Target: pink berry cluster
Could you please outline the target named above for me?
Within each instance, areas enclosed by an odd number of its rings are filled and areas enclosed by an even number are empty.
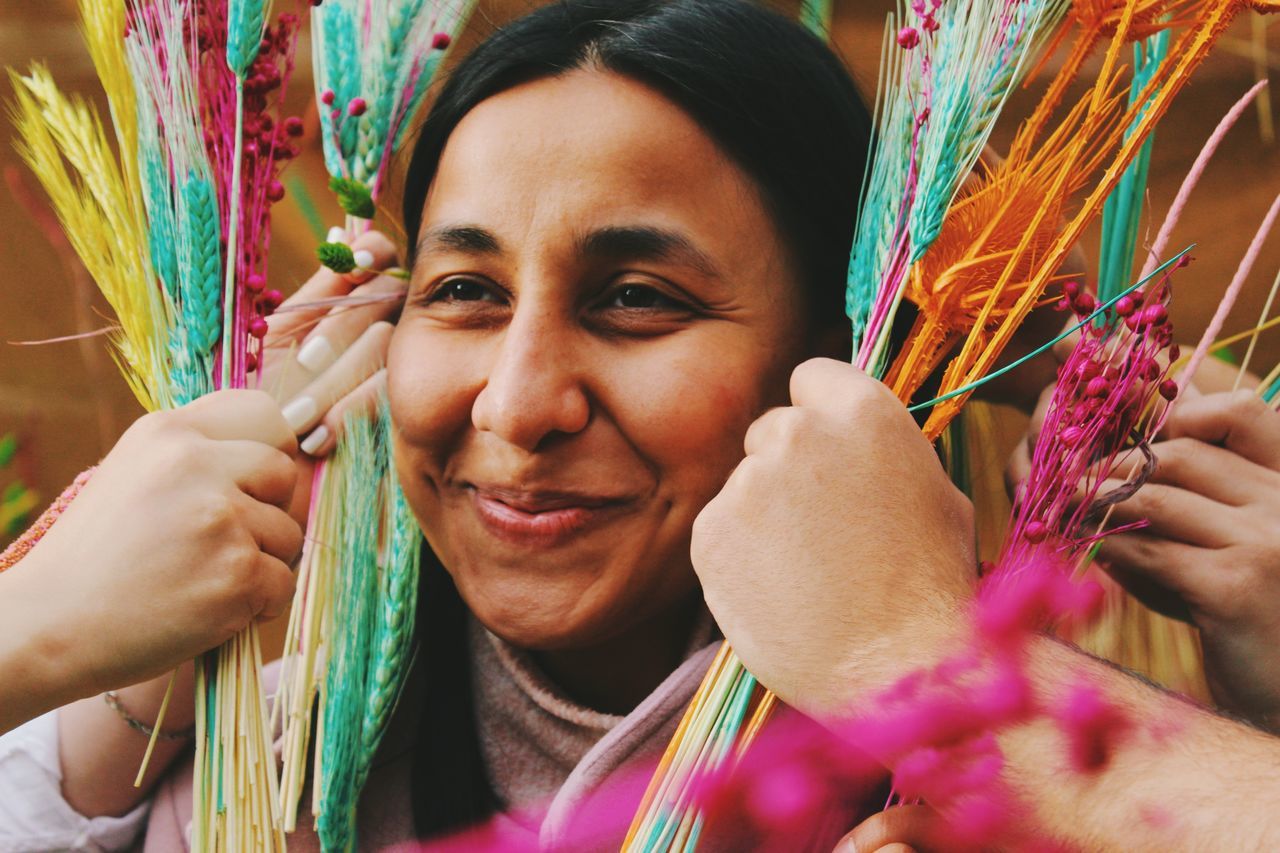
[[[919,19],[919,28],[909,25],[902,27],[897,34],[897,42],[902,49],[911,50],[918,46],[921,40],[921,30],[930,34],[935,33],[939,28],[936,14],[941,5],[941,0],[928,0],[930,5],[926,6],[925,0],[914,0],[911,4],[912,10]]]
[[[328,116],[335,135],[341,132],[342,124],[346,118],[357,118],[365,114],[370,106],[367,100],[363,97],[357,96],[352,98],[344,104],[337,104],[337,96],[334,90],[329,87],[321,91],[319,98],[321,104],[329,109]],[[432,36],[431,49],[437,51],[446,50],[451,44],[451,36],[444,32],[437,32]],[[313,5],[319,5],[318,1]]]
[[[235,318],[237,358],[232,360],[241,366],[231,384],[240,384],[245,374],[254,372],[260,366],[262,341],[267,332],[267,318],[283,300],[279,291],[266,289],[266,270],[270,239],[270,207],[285,198],[286,189],[279,176],[287,163],[298,155],[305,125],[299,116],[284,115],[284,92],[293,70],[295,46],[300,25],[299,16],[286,12],[265,28],[258,55],[243,78],[243,105],[239,185],[232,185],[236,144],[235,122],[237,82],[226,65],[226,3],[204,0],[195,19],[201,91],[208,94],[202,103],[206,147],[217,178],[224,242],[228,229],[227,217],[233,206],[239,211],[238,236],[239,257],[226,261],[236,263],[236,279],[242,287]],[[231,204],[233,194],[240,195],[235,205]]]

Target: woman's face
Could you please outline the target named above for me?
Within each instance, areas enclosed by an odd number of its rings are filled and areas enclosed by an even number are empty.
[[[462,120],[447,143],[425,205],[409,296],[390,349],[388,372],[398,474],[426,537],[479,621],[518,646],[541,650],[584,648],[604,642],[689,599],[697,587],[688,554],[692,521],[741,459],[745,429],[768,406],[785,402],[786,377],[805,352],[803,302],[778,234],[751,180],[725,157],[692,119],[646,85],[605,71],[582,70],[517,86],[483,102]]]

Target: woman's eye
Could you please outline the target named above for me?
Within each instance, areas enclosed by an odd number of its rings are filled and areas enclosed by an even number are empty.
[[[462,302],[492,300],[492,295],[484,285],[477,281],[469,279],[455,279],[444,284],[435,294],[436,300],[446,300]]]
[[[644,285],[625,285],[616,290],[610,302],[610,307],[617,307],[627,309],[677,309],[685,307],[679,302],[665,295],[655,288]]]

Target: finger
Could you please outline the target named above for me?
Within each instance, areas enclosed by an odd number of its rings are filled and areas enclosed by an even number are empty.
[[[320,425],[302,440],[300,447],[303,452],[315,457],[322,457],[333,451],[348,416],[358,413],[370,416],[375,412],[385,396],[386,372],[385,367],[366,379],[352,391],[332,406]]]
[[[870,817],[845,836],[836,846],[836,851],[877,851],[889,845],[898,844],[917,849],[933,848],[939,820],[937,812],[928,805],[906,805],[892,807]]]
[[[296,453],[297,447],[296,439],[273,399],[261,390],[223,390],[206,395],[177,410],[181,423],[212,439],[222,441],[246,440],[260,442],[291,455]]]
[[[792,415],[787,414],[792,407],[775,407],[767,411],[754,421],[748,429],[744,439],[744,451],[747,456],[759,453],[766,447],[774,443],[774,438],[778,433],[784,420]]]
[[[350,244],[355,258],[356,268],[345,275],[349,281],[359,284],[367,281],[380,271],[388,268],[395,263],[397,253],[395,245],[381,232],[371,230],[357,236]]]
[[[1244,506],[1280,491],[1280,474],[1250,461],[1232,451],[1189,438],[1183,437],[1153,444],[1150,449],[1159,460],[1149,482],[1174,486],[1203,496],[1217,502],[1237,507]]]
[[[224,443],[217,448],[223,468],[243,493],[259,502],[285,508],[289,506],[297,484],[297,466],[291,456],[267,445],[254,441],[241,440]]]
[[[1183,621],[1190,621],[1189,601],[1200,601],[1206,583],[1210,581],[1209,554],[1205,550],[1142,532],[1132,532],[1103,538],[1098,554],[1102,566],[1114,579],[1145,606],[1160,614]]]
[[[351,249],[364,253],[357,260],[369,262],[368,267],[342,274],[322,266],[268,317],[268,334],[265,345],[270,349],[285,347],[303,335],[331,309],[324,301],[347,296],[355,287],[371,278],[370,269],[382,269],[394,264],[396,256],[394,244],[380,232],[369,231],[350,241]],[[348,237],[340,228],[330,230],[329,242],[348,242]]]
[[[874,400],[892,401],[903,410],[903,416],[910,419],[904,408],[888,388],[853,365],[846,362],[823,358],[813,358],[799,365],[792,373],[790,381],[790,392],[793,405],[840,411],[844,416],[852,416]]]
[[[1171,437],[1185,436],[1223,447],[1255,463],[1273,470],[1280,470],[1280,414],[1272,410],[1252,392],[1235,392],[1186,397],[1175,406],[1165,426],[1165,434]]]
[[[378,322],[369,327],[365,332],[338,360],[335,364],[309,385],[283,408],[285,419],[297,434],[308,432],[320,421],[336,402],[384,366],[393,328],[388,322]]]
[[[988,144],[983,147],[979,154],[979,160],[988,170],[994,170],[1003,163],[1006,158],[999,153],[992,145]]]
[[[296,586],[296,576],[287,563],[265,553],[260,555],[258,563],[257,592],[257,601],[254,606],[256,621],[267,621],[282,615],[291,604]]]
[[[332,365],[345,349],[353,344],[372,323],[388,319],[399,310],[402,300],[397,297],[405,291],[405,282],[390,276],[379,276],[352,291],[350,304],[335,306],[306,336],[296,354],[297,363],[314,377]]]
[[[1031,455],[1029,447],[1030,437],[1026,435],[1016,446],[1011,455],[1005,470],[1005,484],[1008,495],[1016,500],[1018,489],[1030,474],[1031,464]]]
[[[1129,498],[1113,505],[1110,521],[1113,527],[1144,520],[1149,522],[1145,532],[1174,541],[1205,548],[1221,548],[1232,544],[1232,525],[1237,523],[1233,508],[1198,494],[1173,486],[1148,481]],[[1105,495],[1122,485],[1118,480],[1108,480],[1101,484],[1097,494]]]
[[[1037,443],[1046,417],[1057,389],[1056,383],[1047,387],[1042,391],[1039,397],[1028,426],[1028,449],[1034,449]]]
[[[298,523],[279,507],[263,503],[242,495],[239,502],[242,520],[258,544],[259,550],[287,564],[291,564],[299,555],[303,542],[303,532]]]
[[[347,242],[354,252],[359,251],[367,253],[359,258],[370,262],[366,265],[361,265],[361,272],[337,273],[325,267],[321,268],[288,299],[283,303],[282,307],[329,297],[344,295],[369,277],[369,270],[378,270],[391,266],[396,261],[396,248],[389,238],[377,231],[368,231],[351,240],[341,229],[331,229],[328,242]]]

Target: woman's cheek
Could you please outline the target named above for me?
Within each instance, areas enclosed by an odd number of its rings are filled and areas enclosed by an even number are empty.
[[[663,471],[663,481],[680,484],[681,491],[704,502],[716,493],[743,454],[743,439],[747,429],[759,412],[763,396],[758,368],[738,372],[730,361],[693,356],[673,360],[657,371],[652,363],[642,370],[650,381],[617,381],[615,387],[640,389],[619,405],[628,422],[619,425],[641,452]],[[666,381],[653,381],[654,376],[661,376]]]
[[[464,366],[474,362],[474,353],[469,361],[467,352],[457,352],[458,344],[449,345],[447,334],[401,325],[393,336],[387,358],[388,398],[392,419],[402,440],[419,448],[426,449],[443,443],[469,425],[474,384],[461,372]]]

